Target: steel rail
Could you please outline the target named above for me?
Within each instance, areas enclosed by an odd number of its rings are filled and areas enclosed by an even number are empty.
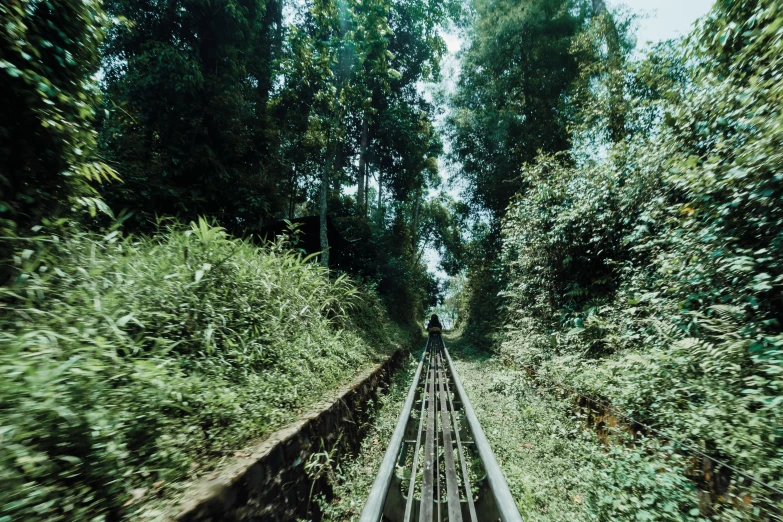
[[[441,471],[441,460],[440,456],[441,442],[441,437],[437,435],[441,432],[437,413],[439,406],[436,400],[436,391],[435,382],[439,382],[439,378],[437,374],[438,361],[435,357],[435,368],[433,374],[436,380],[433,384],[433,394],[432,399],[434,403],[434,414],[436,430],[434,434],[435,454],[435,475],[436,501],[435,505],[437,509],[436,516],[436,521],[439,522],[442,520],[441,514],[442,502],[442,485],[440,481]],[[422,503],[426,502],[422,494]],[[437,351],[440,346],[435,346]]]
[[[430,335],[382,462],[360,517],[360,522],[460,522],[464,520],[472,522],[523,522],[504,477],[455,368],[454,363],[440,336]],[[470,453],[481,461],[481,475],[470,481],[464,444],[469,444]],[[401,479],[396,473],[397,466],[409,469],[405,462],[412,458],[410,477]],[[420,411],[418,420],[412,416],[414,405]],[[421,499],[416,499],[416,489],[421,483]],[[478,497],[473,498],[471,487],[478,487]],[[461,429],[469,435],[464,442],[460,436]],[[419,448],[425,451],[420,465]],[[421,464],[421,482],[417,476]],[[461,498],[462,488],[465,494],[465,502]],[[463,411],[460,415],[455,404]],[[415,440],[404,440],[413,437],[415,432]],[[462,485],[458,481],[461,473]]]
[[[457,415],[457,411],[454,406],[451,395],[451,391],[447,382],[446,384],[446,391],[451,410],[453,414],[452,418],[455,436],[463,479],[463,483],[469,508],[469,514],[471,522],[478,522],[478,519],[470,485],[470,479],[466,462],[465,454],[460,435]]]
[[[457,373],[449,353],[444,344],[442,346],[456,391],[462,402],[462,406],[470,431],[473,436],[474,443],[484,467],[493,497],[502,522],[523,522],[502,472],[497,462]]]
[[[439,484],[436,483],[437,470],[437,450],[435,437],[436,431],[436,407],[434,391],[435,388],[436,370],[431,366],[429,370],[430,381],[427,390],[427,423],[425,445],[425,455],[423,469],[422,488],[419,518],[419,522],[432,522],[433,518],[433,500],[435,493],[435,488],[437,485],[439,490]],[[409,498],[407,502],[412,502],[414,498]]]
[[[448,509],[448,520],[451,522],[461,522],[463,521],[460,503],[460,493],[458,483],[452,438],[451,428],[452,420],[451,416],[454,412],[450,411],[448,407],[445,380],[442,364],[443,359],[441,351],[437,356],[437,364],[436,369],[438,376],[439,385],[438,394],[440,402],[440,408],[443,443]]]
[[[415,398],[416,389],[419,383],[424,362],[429,350],[425,347],[401,414],[389,443],[389,448],[382,462],[378,473],[369,494],[368,499],[362,511],[359,522],[377,522],[381,519],[384,505],[395,469],[395,462],[403,442],[405,431]]]
[[[412,469],[409,483],[408,496],[403,522],[410,522],[411,520],[413,505],[413,501],[415,493],[416,473],[418,468],[419,452],[420,448],[424,422],[426,403],[424,396],[424,392],[422,390],[421,399],[421,406],[415,447],[413,455]],[[432,360],[432,352],[428,358],[427,380],[425,380],[424,389],[428,388],[429,376]],[[429,340],[428,346],[425,352],[429,351]]]

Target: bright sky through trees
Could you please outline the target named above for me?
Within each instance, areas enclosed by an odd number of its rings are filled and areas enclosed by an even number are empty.
[[[642,45],[649,41],[654,42],[688,34],[692,28],[692,24],[700,17],[707,13],[714,1],[712,0],[626,0],[622,2],[610,2],[610,5],[624,4],[648,17],[639,21],[638,44]]]
[[[609,8],[624,5],[641,15],[638,22],[637,43],[639,47],[645,46],[647,42],[655,42],[687,35],[692,29],[695,22],[709,11],[715,0],[624,0],[620,2],[607,2]],[[463,45],[463,40],[460,35],[454,32],[449,32],[442,35],[448,47],[449,54],[444,60],[444,75],[449,86],[446,90],[450,90],[455,83],[457,78],[452,74],[458,71],[456,55]],[[445,279],[445,273],[438,268],[440,257],[434,249],[428,248],[425,257],[430,272],[435,273],[438,278]],[[459,191],[451,190],[453,196]],[[448,171],[441,174],[448,176]]]

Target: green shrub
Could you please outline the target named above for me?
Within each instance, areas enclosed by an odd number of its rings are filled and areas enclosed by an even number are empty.
[[[600,468],[594,477],[588,500],[591,510],[600,520],[647,521],[704,521],[700,514],[696,489],[683,474],[686,467],[685,460],[669,447],[661,447],[653,441],[639,441],[632,445],[611,447],[604,461],[605,467]]]
[[[505,226],[505,253],[511,280],[505,297],[511,323],[504,349],[522,364],[538,367],[539,375],[577,387],[583,394],[605,397],[627,414],[781,489],[783,433],[783,343],[781,289],[783,278],[783,189],[781,184],[783,129],[780,106],[783,43],[775,36],[783,19],[776,1],[719,2],[686,49],[695,65],[688,85],[658,104],[660,119],[653,133],[612,146],[607,158],[588,163],[546,156],[523,170],[531,188],[512,205]],[[756,517],[740,497],[751,493],[751,505],[758,510],[780,501],[768,491],[735,475],[716,517]]]
[[[359,369],[375,358],[375,347],[391,343],[379,325],[366,339],[348,317],[348,309],[359,308],[360,315],[379,312],[376,297],[361,293],[344,277],[330,281],[324,269],[292,252],[283,239],[261,248],[235,238],[202,220],[187,230],[173,225],[155,237],[124,237],[117,229],[106,234],[76,232],[67,238],[50,237],[39,255],[24,249],[17,257],[19,276],[13,285],[0,289],[0,372],[4,377],[0,385],[0,520],[101,520],[133,515],[136,504],[127,505],[133,490],[160,491],[161,487],[186,478],[189,473],[239,449],[295,416],[298,411],[354,376]]]
[[[72,205],[105,208],[89,185],[115,176],[111,169],[94,161],[95,133],[92,127],[93,107],[99,94],[93,75],[97,72],[100,58],[99,50],[107,20],[98,0],[79,1],[55,0],[40,2],[22,0],[0,4],[0,99],[4,100],[0,108],[0,237],[0,262],[5,263],[11,249],[5,240],[18,232],[25,234],[44,217],[48,217]],[[0,265],[0,277],[5,278],[6,268]]]

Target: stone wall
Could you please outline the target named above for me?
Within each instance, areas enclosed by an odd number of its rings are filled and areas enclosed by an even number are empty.
[[[324,476],[314,481],[306,474],[305,465],[312,455],[337,447],[333,457],[337,460],[355,454],[368,429],[371,412],[370,399],[376,404],[381,390],[386,391],[392,375],[401,365],[407,352],[400,349],[385,362],[357,377],[351,384],[340,389],[335,400],[319,404],[295,423],[276,432],[246,453],[239,454],[234,462],[195,484],[186,494],[178,512],[169,518],[178,522],[255,521],[320,520],[320,515],[316,505],[311,505],[310,500],[320,493],[332,494]]]

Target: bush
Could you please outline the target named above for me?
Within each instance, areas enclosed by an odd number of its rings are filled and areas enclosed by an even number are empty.
[[[687,49],[694,65],[689,85],[657,106],[660,120],[652,133],[614,145],[607,159],[576,164],[546,156],[524,170],[531,187],[510,209],[505,228],[505,253],[511,276],[506,303],[513,323],[504,348],[522,363],[538,367],[540,375],[575,386],[585,394],[606,397],[627,414],[780,488],[782,468],[783,343],[780,284],[783,280],[783,193],[779,174],[783,169],[779,74],[783,71],[780,38],[773,37],[783,18],[774,1],[719,2]],[[780,500],[735,474],[730,489],[713,493],[725,495],[715,517],[754,517],[746,502],[761,511]]]
[[[52,217],[59,205],[67,210],[70,205],[89,206],[93,211],[102,204],[89,184],[113,177],[113,172],[103,164],[91,162],[96,139],[91,125],[98,92],[93,76],[97,72],[100,58],[99,51],[107,18],[97,0],[75,2],[64,0],[41,2],[23,1],[0,4],[0,97],[3,101],[0,111],[0,237],[0,262],[6,262],[11,250],[5,241],[20,229],[24,235],[44,217]],[[0,267],[0,278],[6,276],[6,269]]]
[[[378,310],[377,301],[371,294],[360,294],[346,277],[330,281],[325,270],[289,250],[283,238],[260,249],[202,221],[187,230],[173,225],[155,237],[124,237],[118,229],[102,235],[77,231],[65,240],[52,235],[39,255],[24,249],[17,257],[19,276],[13,285],[0,289],[0,343],[0,373],[0,516],[1,520],[101,520],[133,515],[137,504],[129,504],[132,491],[159,491],[223,455],[230,454],[295,416],[297,411],[352,377],[360,368],[376,357],[375,348],[390,341],[378,328],[367,342],[348,318],[349,308]]]

